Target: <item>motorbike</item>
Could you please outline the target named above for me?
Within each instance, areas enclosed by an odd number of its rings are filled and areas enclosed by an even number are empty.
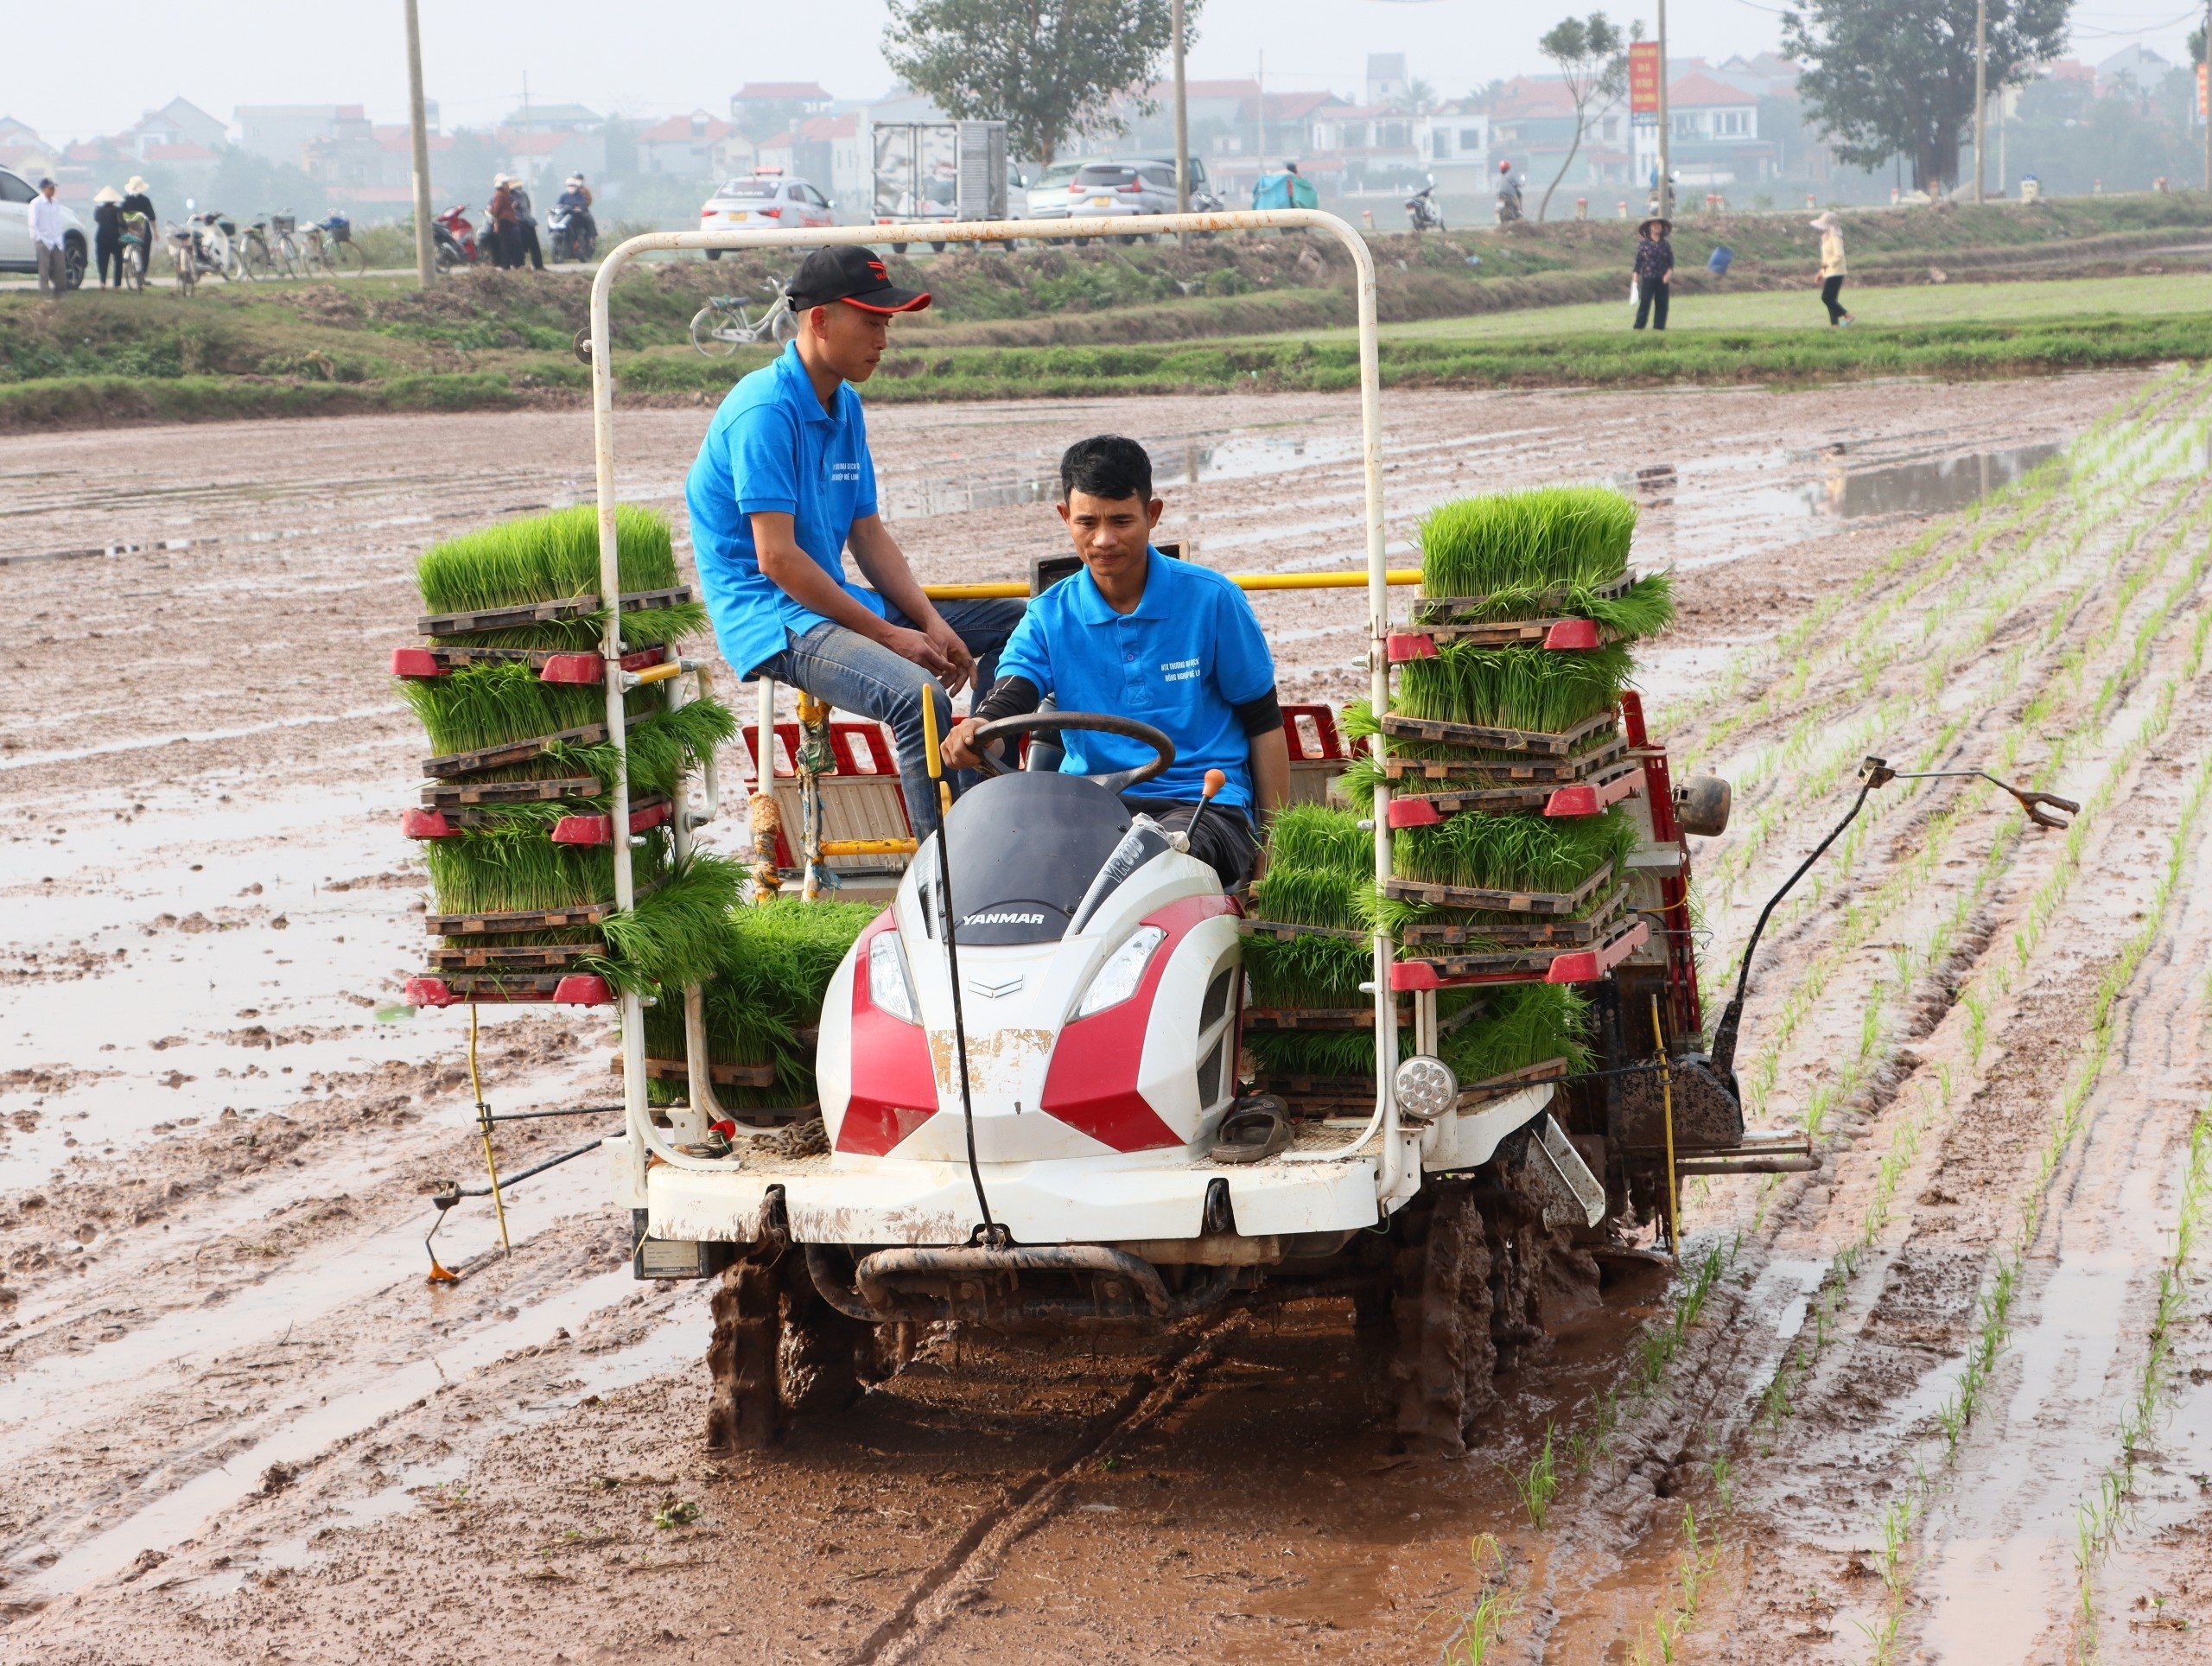
[[[442,272],[458,265],[475,264],[480,252],[472,224],[466,217],[462,205],[456,205],[434,219],[433,228],[437,266]]]
[[[548,259],[553,262],[593,260],[596,251],[596,226],[589,209],[556,204],[550,212],[545,223],[549,238]]]
[[[1431,230],[1441,232],[1446,228],[1444,215],[1433,200],[1435,183],[1432,175],[1425,187],[1408,198],[1405,204],[1412,230],[1416,233]]]
[[[192,238],[195,265],[200,271],[218,274],[231,281],[242,276],[244,270],[238,241],[238,228],[234,221],[215,211],[199,211],[188,213],[185,226]]]

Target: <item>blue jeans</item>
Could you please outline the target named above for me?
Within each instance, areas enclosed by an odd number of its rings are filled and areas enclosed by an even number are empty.
[[[917,839],[926,839],[938,826],[937,796],[924,749],[923,701],[925,687],[936,709],[938,734],[945,734],[952,722],[950,701],[938,680],[912,661],[834,622],[825,621],[791,640],[785,651],[761,664],[755,674],[794,685],[838,709],[887,724],[892,730],[910,823]],[[1024,603],[1010,599],[946,601],[937,611],[977,659],[976,689],[986,692],[995,679],[996,657],[1023,615]],[[920,628],[894,607],[886,607],[889,622],[907,628]],[[955,790],[969,783],[964,772]]]

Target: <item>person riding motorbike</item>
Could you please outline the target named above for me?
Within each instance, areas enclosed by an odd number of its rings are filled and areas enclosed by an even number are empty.
[[[582,172],[569,176],[555,206],[555,216],[549,216],[548,225],[552,233],[552,256],[556,261],[564,258],[589,260],[595,250],[597,230],[592,210],[593,197]]]
[[[1512,166],[1510,160],[1498,163],[1500,177],[1496,191],[1497,215],[1498,223],[1504,224],[1522,219],[1522,200],[1521,186],[1512,175]]]

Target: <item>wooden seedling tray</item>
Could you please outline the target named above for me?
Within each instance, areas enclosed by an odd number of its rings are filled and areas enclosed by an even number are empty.
[[[1466,597],[1418,598],[1412,606],[1412,620],[1417,626],[1465,623],[1467,614],[1485,610],[1490,605],[1488,597]],[[1634,570],[1625,570],[1619,577],[1603,585],[1590,587],[1590,594],[1606,600],[1624,594],[1638,580]],[[1563,588],[1540,592],[1534,599],[1540,607],[1555,608],[1564,606],[1568,592]]]
[[[1391,967],[1391,985],[1396,991],[1531,982],[1572,983],[1592,982],[1604,976],[1649,938],[1650,928],[1643,919],[1631,917],[1620,922],[1603,941],[1590,947],[1576,949],[1537,948],[1478,954],[1402,958]]]
[[[554,909],[467,913],[428,913],[425,927],[431,936],[460,937],[550,930],[579,929],[597,926],[619,910],[617,904],[609,900]]]
[[[1612,879],[1612,863],[1607,862],[1570,893],[1554,893],[1486,889],[1445,885],[1394,877],[1382,883],[1385,896],[1446,907],[1557,916],[1579,913],[1589,899]]]
[[[591,944],[518,945],[472,944],[432,950],[429,957],[432,970],[441,972],[491,971],[494,972],[565,970],[582,957],[601,952],[601,945]]]
[[[1643,766],[1632,760],[1603,766],[1580,782],[1538,782],[1421,794],[1393,795],[1389,806],[1389,825],[1394,829],[1437,823],[1451,816],[1467,813],[1496,814],[1537,812],[1556,819],[1596,815],[1635,791]]]
[[[709,1066],[709,1078],[714,1084],[739,1087],[766,1088],[775,1085],[776,1075],[774,1065],[747,1065],[716,1063]],[[658,1080],[689,1081],[689,1065],[683,1059],[647,1058],[645,1062],[646,1077]]]
[[[438,778],[456,778],[534,760],[556,745],[595,745],[606,741],[610,734],[607,724],[600,723],[461,753],[430,757],[422,765],[424,774]]]
[[[1248,918],[1240,922],[1239,930],[1244,934],[1287,941],[1301,937],[1321,936],[1364,943],[1371,940],[1371,933],[1363,930],[1336,928]]]
[[[406,981],[405,999],[417,1008],[441,1008],[458,1004],[549,1002],[577,1005],[608,1005],[614,1000],[613,989],[602,977],[582,973],[513,973],[494,972],[449,973],[431,971]]]
[[[1383,765],[1389,779],[1464,782],[1473,779],[1484,784],[1482,791],[1494,785],[1581,783],[1622,759],[1628,750],[1625,738],[1617,734],[1586,752],[1560,760],[1487,759],[1469,760],[1387,757]]]
[[[1376,1017],[1373,1006],[1351,1008],[1247,1008],[1242,1023],[1247,1031],[1344,1031],[1375,1028]]]
[[[597,779],[588,777],[564,777],[440,785],[426,785],[421,791],[423,807],[448,811],[466,807],[598,798],[605,789]]]
[[[1565,652],[1593,650],[1615,639],[1614,633],[1585,617],[1562,616],[1478,624],[1425,625],[1416,629],[1389,633],[1385,643],[1389,658],[1393,664],[1436,657],[1440,644],[1457,643],[1480,648],[1531,646]]]
[[[1461,1106],[1503,1097],[1538,1083],[1559,1078],[1568,1074],[1568,1060],[1556,1057],[1475,1084],[1463,1085],[1458,1098]]]
[[[523,664],[537,671],[541,680],[548,683],[594,684],[603,682],[603,660],[597,652],[467,645],[436,645],[427,647],[402,647],[392,650],[391,671],[395,677],[420,679],[439,677],[467,666],[496,664]],[[656,645],[624,655],[620,664],[625,671],[640,671],[664,662],[673,650],[665,645]]]
[[[1400,944],[1408,948],[1446,947],[1472,944],[1495,944],[1510,946],[1586,947],[1607,937],[1624,909],[1629,887],[1621,884],[1580,919],[1541,919],[1524,923],[1466,925],[1411,925],[1400,934]]]
[[[599,596],[588,594],[567,598],[485,610],[418,616],[416,632],[423,636],[435,638],[520,627],[578,618],[601,611]],[[690,586],[681,586],[663,589],[622,594],[618,599],[618,610],[625,614],[687,604],[693,597]]]
[[[1380,730],[1387,736],[1491,751],[1516,752],[1565,759],[1580,749],[1585,742],[1612,728],[1618,722],[1618,712],[1609,709],[1563,732],[1535,731],[1416,718],[1388,712],[1380,718]]]

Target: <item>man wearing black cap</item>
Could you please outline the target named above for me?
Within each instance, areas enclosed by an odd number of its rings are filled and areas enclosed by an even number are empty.
[[[725,660],[744,678],[765,675],[893,728],[910,822],[918,838],[936,830],[938,811],[924,747],[923,698],[934,703],[939,734],[950,728],[950,696],[971,683],[989,686],[995,657],[1023,613],[1018,601],[931,603],[878,512],[876,485],[860,399],[852,386],[872,375],[887,346],[889,316],[928,307],[931,296],[893,285],[882,260],[861,246],[823,248],[807,258],[787,289],[799,334],[776,361],[743,378],[721,404],[686,481],[694,550],[704,594]],[[842,554],[849,547],[870,588],[847,581]]]

